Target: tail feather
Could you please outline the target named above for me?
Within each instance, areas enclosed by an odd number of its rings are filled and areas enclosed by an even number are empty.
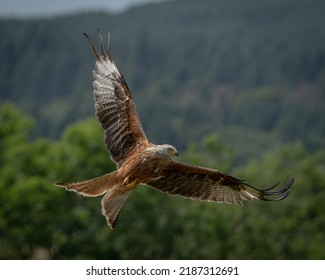
[[[97,177],[93,179],[77,182],[71,183],[57,183],[56,185],[59,187],[65,188],[66,190],[71,191],[87,196],[93,197],[101,195],[105,193],[108,189],[112,187],[118,183],[117,172],[118,171],[113,171],[115,172],[108,173],[104,175]]]
[[[106,219],[108,226],[112,229],[114,229],[116,223],[120,212],[124,204],[130,195],[134,190],[134,188],[130,189],[131,188],[126,188],[123,186],[117,185],[110,189],[109,189],[105,195],[102,200],[102,212]]]
[[[108,226],[112,229],[114,229],[116,223],[120,212],[129,195],[133,192],[134,188],[131,189],[124,186],[117,175],[118,171],[115,171],[96,178],[79,182],[69,183],[57,183],[56,185],[60,187],[64,188],[69,191],[73,191],[82,195],[92,197],[98,196],[106,193],[102,200],[102,212],[106,219]]]

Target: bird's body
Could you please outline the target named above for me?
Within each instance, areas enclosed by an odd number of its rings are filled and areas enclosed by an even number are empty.
[[[104,195],[102,202],[102,211],[109,225],[113,230],[122,207],[130,195],[139,184],[146,185],[167,193],[180,195],[187,198],[215,202],[223,202],[243,206],[243,201],[252,199],[277,201],[284,199],[289,193],[293,180],[291,179],[281,188],[275,191],[276,185],[266,189],[258,189],[247,184],[240,180],[219,171],[207,168],[188,165],[174,161],[173,157],[178,155],[176,148],[168,144],[160,145],[155,145],[148,140],[142,127],[136,111],[131,93],[123,77],[120,73],[116,65],[111,58],[109,52],[105,52],[102,36],[99,31],[100,52],[96,49],[89,36],[85,34],[96,60],[95,67],[93,71],[93,83],[96,115],[105,132],[105,145],[113,160],[117,166],[117,170],[93,179],[72,183],[58,183],[57,185],[70,191],[74,191],[86,196],[93,196]]]

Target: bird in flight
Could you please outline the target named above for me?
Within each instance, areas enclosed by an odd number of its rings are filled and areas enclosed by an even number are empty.
[[[166,193],[203,201],[234,204],[242,206],[244,201],[249,201],[254,199],[266,201],[280,201],[287,197],[294,181],[293,177],[283,186],[279,188],[275,185],[269,188],[259,189],[252,186],[239,179],[235,178],[217,170],[180,163],[172,159],[179,154],[174,146],[168,144],[156,145],[149,141],[141,125],[131,93],[116,64],[112,59],[107,46],[107,51],[105,48],[102,35],[98,29],[99,43],[99,51],[95,46],[90,37],[84,33],[96,60],[93,72],[93,90],[96,115],[104,131],[104,141],[107,149],[117,166],[117,170],[89,180],[70,183],[57,183],[58,186],[85,196],[92,197],[103,195],[102,203],[102,212],[106,219],[108,225],[111,229],[115,227],[119,214],[126,200],[139,184],[148,186]]]

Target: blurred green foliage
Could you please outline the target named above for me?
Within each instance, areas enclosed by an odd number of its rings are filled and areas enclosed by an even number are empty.
[[[259,186],[267,186],[279,179],[283,182],[294,175],[296,179],[290,196],[284,201],[277,203],[253,202],[248,203],[242,208],[231,205],[198,202],[164,194],[141,185],[130,198],[122,212],[116,229],[112,232],[107,226],[105,220],[100,211],[100,198],[86,198],[56,187],[54,183],[58,181],[71,181],[95,177],[115,169],[104,148],[101,129],[95,119],[88,119],[67,127],[59,140],[41,139],[30,141],[32,121],[8,102],[0,107],[0,144],[3,148],[0,158],[0,234],[0,259],[28,259],[35,258],[64,259],[319,259],[325,258],[324,243],[325,217],[323,203],[325,196],[325,152],[309,153],[301,142],[280,146],[272,152],[265,153],[260,160],[250,159],[247,164],[232,168],[233,150],[213,134],[190,146],[181,159],[197,164],[204,164],[226,170],[233,169],[230,173]]]

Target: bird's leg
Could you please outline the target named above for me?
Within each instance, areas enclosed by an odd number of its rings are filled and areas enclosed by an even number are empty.
[[[130,177],[128,176],[124,179],[123,184],[124,186],[130,189],[131,189],[137,186],[138,182],[136,181],[138,180],[130,181]]]

